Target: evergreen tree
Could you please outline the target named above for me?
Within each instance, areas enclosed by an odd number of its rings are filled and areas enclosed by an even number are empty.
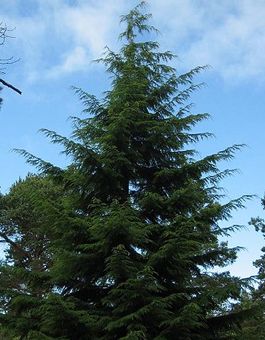
[[[225,266],[235,260],[238,248],[230,249],[226,242],[219,242],[218,238],[233,231],[233,227],[221,228],[219,222],[229,218],[233,209],[240,208],[247,196],[224,204],[220,203],[219,181],[232,172],[228,170],[219,172],[217,162],[224,160],[229,160],[241,146],[235,145],[217,153],[198,160],[189,145],[211,135],[207,133],[192,133],[193,126],[207,118],[208,114],[193,114],[189,102],[190,95],[201,86],[194,84],[193,79],[205,67],[199,67],[179,76],[169,62],[175,57],[171,52],[160,52],[158,42],[144,40],[147,34],[156,30],[147,23],[151,16],[143,12],[143,2],[120,19],[126,26],[120,37],[124,42],[118,54],[108,49],[100,62],[104,63],[112,79],[112,86],[102,100],[79,89],[75,89],[85,107],[86,119],[74,118],[74,132],[71,140],[52,131],[42,130],[53,142],[61,144],[72,161],[68,169],[62,170],[22,150],[28,161],[63,185],[66,191],[73,197],[71,213],[63,218],[54,218],[50,226],[57,238],[53,243],[53,258],[49,273],[50,283],[55,289],[40,301],[38,325],[33,329],[28,326],[28,338],[95,339],[213,339],[229,338],[230,331],[239,324],[247,314],[248,309],[234,311],[231,301],[237,301],[248,282],[232,276],[227,272],[217,273],[212,269],[216,266]]]

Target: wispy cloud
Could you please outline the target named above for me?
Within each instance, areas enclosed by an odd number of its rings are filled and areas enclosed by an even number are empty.
[[[76,46],[71,52],[69,52],[63,56],[63,62],[50,68],[46,73],[46,78],[56,78],[64,74],[70,73],[81,70],[87,67],[89,60],[89,56],[84,48],[80,46]]]
[[[80,0],[75,1],[73,6],[66,0],[36,0],[34,1],[28,0],[28,7],[22,6],[22,0],[12,1],[9,11],[7,6],[3,6],[2,18],[10,27],[16,27],[16,41],[11,44],[4,47],[9,53],[21,57],[22,62],[21,64],[25,73],[25,78],[30,82],[42,79],[53,77],[53,78],[85,69],[90,61],[100,56],[106,44],[116,43],[116,35],[113,33],[118,31],[118,18],[125,4],[125,1],[114,0],[110,3],[109,1],[103,1],[98,3],[94,1],[89,2]]]
[[[79,0],[74,1],[66,0],[28,0],[26,8],[23,0],[1,0],[2,20],[12,27],[18,28],[15,34],[17,38],[10,48],[10,53],[21,58],[26,80],[32,81],[48,78],[54,78],[80,71],[86,70],[91,60],[100,56],[106,44],[117,47],[117,36],[119,28],[119,15],[125,12],[135,1],[129,3],[124,0],[101,0],[100,2]],[[248,0],[227,0],[219,1],[197,0],[151,0],[148,8],[153,14],[155,25],[161,30],[162,34],[159,38],[163,47],[171,50],[179,55],[183,66],[188,67],[197,65],[208,64],[212,65],[214,71],[218,73],[227,80],[257,78],[265,76],[265,2],[261,0],[252,1]]]
[[[203,0],[193,1],[191,0],[179,1],[168,0],[164,2],[160,0],[154,0],[152,3],[154,15],[158,23],[162,24],[163,37],[166,37],[166,44],[172,49],[179,51],[180,56],[184,63],[191,65],[196,65],[209,64],[224,78],[228,80],[240,80],[249,78],[265,76],[265,60],[264,56],[265,52],[265,2],[260,0],[255,1],[247,0],[236,1],[236,0],[211,1]]]

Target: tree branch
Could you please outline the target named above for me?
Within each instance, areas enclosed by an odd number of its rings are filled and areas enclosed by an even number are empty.
[[[29,258],[29,254],[23,249],[15,242],[10,239],[5,233],[1,232],[0,231],[0,236],[5,242],[9,244],[14,248],[22,255],[27,258]]]
[[[21,95],[23,93],[21,91],[12,85],[8,83],[2,79],[0,79],[0,82],[4,85],[12,89]]]

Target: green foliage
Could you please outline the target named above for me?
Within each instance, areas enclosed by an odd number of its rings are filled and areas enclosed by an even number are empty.
[[[256,312],[251,319],[243,323],[242,330],[237,339],[256,339],[261,340],[265,339],[265,283],[265,247],[261,248],[262,254],[260,258],[255,261],[254,264],[258,269],[258,273],[257,277],[256,288],[249,297],[248,295],[242,299],[241,304],[246,305],[253,305]],[[255,227],[255,230],[262,233],[264,238],[265,234],[265,224],[264,219],[257,217],[259,218],[252,218],[249,224]],[[265,206],[265,201],[263,198],[262,203],[264,209]]]
[[[35,330],[39,322],[38,309],[41,305],[41,300],[52,290],[53,285],[50,281],[50,277],[49,272],[52,261],[52,242],[53,238],[56,234],[55,230],[51,228],[54,217],[59,218],[64,206],[64,198],[65,194],[51,180],[46,177],[36,176],[28,176],[24,181],[20,180],[12,186],[8,194],[1,196],[0,201],[0,235],[1,241],[5,243],[6,260],[1,262],[0,269],[1,286],[0,291],[1,324],[19,335],[27,334],[29,330]]]
[[[249,284],[224,272],[218,274],[213,271],[214,266],[223,267],[236,259],[237,248],[230,249],[226,242],[219,242],[219,236],[227,234],[240,226],[222,228],[218,222],[229,219],[233,210],[242,207],[247,196],[222,205],[219,201],[219,181],[232,171],[218,171],[218,162],[231,159],[241,146],[236,145],[199,160],[195,158],[196,151],[190,149],[190,144],[209,137],[209,133],[193,133],[192,128],[202,120],[208,118],[208,114],[194,114],[188,101],[193,92],[200,88],[202,84],[194,84],[193,79],[205,67],[197,67],[182,75],[177,75],[170,62],[175,56],[169,52],[160,52],[158,42],[141,40],[154,28],[148,25],[149,15],[143,14],[144,1],[122,18],[126,30],[119,36],[124,42],[118,54],[107,49],[102,60],[112,78],[112,86],[101,101],[80,89],[75,89],[84,105],[85,119],[73,118],[74,128],[71,140],[52,131],[42,130],[53,142],[61,144],[72,162],[64,171],[22,150],[23,155],[44,174],[44,179],[58,184],[59,188],[52,186],[44,200],[37,198],[33,200],[38,206],[35,222],[41,218],[36,235],[48,235],[47,240],[41,240],[48,248],[48,258],[43,254],[40,264],[48,263],[44,279],[39,270],[24,268],[28,277],[37,276],[41,293],[36,297],[34,284],[27,296],[20,291],[13,296],[8,294],[8,306],[2,317],[7,325],[14,327],[13,319],[18,321],[17,334],[28,338],[87,339],[219,339],[238,327],[239,322],[249,314],[249,309],[235,310],[232,301],[237,301]],[[10,255],[10,260],[15,259],[14,246]],[[32,251],[38,246],[33,238]],[[35,317],[31,314],[33,306]],[[27,212],[34,212],[31,207]],[[21,223],[19,229],[24,230]]]

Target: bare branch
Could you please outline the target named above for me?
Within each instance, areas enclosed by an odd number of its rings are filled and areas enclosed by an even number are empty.
[[[13,38],[10,34],[9,36],[9,32],[13,31],[15,29],[9,29],[6,24],[5,24],[2,22],[0,22],[0,46],[5,44],[6,39],[9,38]],[[0,58],[0,65],[7,65],[15,63],[20,59],[14,59],[14,57],[9,57],[11,58]],[[0,81],[3,85],[8,87],[20,94],[22,94],[22,92],[11,84],[2,79],[0,79]],[[3,69],[3,68],[0,68],[0,73],[4,74]]]
[[[15,91],[21,95],[23,93],[21,91],[9,83],[8,83],[2,79],[0,79],[0,81],[3,85],[8,87]]]

